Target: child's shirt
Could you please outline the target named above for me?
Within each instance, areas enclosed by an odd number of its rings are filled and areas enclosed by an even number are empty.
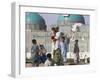
[[[46,60],[44,65],[47,66],[53,66],[54,65],[54,61],[52,59],[50,60],[48,59]]]
[[[60,45],[61,53],[66,53],[67,51],[67,43],[66,42],[62,42],[61,40]]]

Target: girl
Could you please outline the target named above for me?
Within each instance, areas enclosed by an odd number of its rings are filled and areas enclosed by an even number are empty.
[[[79,49],[78,40],[75,40],[74,49],[73,54],[74,52],[75,60],[74,58],[74,63],[79,63],[80,60],[79,55]]]

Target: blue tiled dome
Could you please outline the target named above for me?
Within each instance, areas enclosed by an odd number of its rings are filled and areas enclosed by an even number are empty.
[[[85,21],[83,16],[81,15],[71,14],[70,16],[69,14],[68,20],[72,22],[76,22],[85,24]]]
[[[26,12],[26,23],[29,24],[38,24],[45,23],[44,19],[37,13],[31,12]]]
[[[71,22],[76,23],[76,22],[85,24],[85,21],[83,16],[81,15],[73,14],[68,15],[70,16],[66,16],[60,15],[58,18],[59,23],[60,21],[64,21],[65,19],[66,17],[67,19],[67,20]]]
[[[27,25],[29,24],[30,25],[39,25],[40,28],[38,29],[44,30],[42,29],[46,30],[46,26],[45,21],[38,13],[30,12],[26,12],[25,20]]]
[[[61,16],[58,17],[58,21],[64,21],[65,19],[65,17],[61,15]]]

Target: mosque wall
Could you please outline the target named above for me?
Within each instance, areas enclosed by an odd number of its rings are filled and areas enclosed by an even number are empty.
[[[50,31],[46,31],[36,30],[32,31],[30,30],[26,30],[26,49],[28,49],[30,51],[32,44],[32,39],[36,39],[38,44],[43,44],[49,53],[51,50],[51,44]],[[88,26],[84,26],[86,25],[82,26],[87,28],[84,28],[84,30],[80,30],[82,31],[76,33],[74,37],[74,39],[70,39],[70,52],[73,52],[74,40],[77,39],[79,40],[79,45],[81,53],[82,52],[89,52],[89,44],[90,38],[89,40],[90,35],[89,37],[89,30],[88,32],[87,27],[90,28]],[[70,29],[70,26],[60,26],[60,31],[64,32],[64,33],[69,35],[70,36],[71,36],[70,31],[71,27]]]

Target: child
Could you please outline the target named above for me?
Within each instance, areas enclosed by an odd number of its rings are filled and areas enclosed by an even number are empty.
[[[56,32],[54,27],[52,27],[51,30],[51,39],[54,40],[55,38]]]
[[[79,49],[78,40],[75,40],[74,49],[73,54],[74,52],[75,60],[74,58],[74,63],[79,63],[80,60],[79,55]]]
[[[52,47],[52,48],[51,52],[52,54],[55,47],[56,38],[55,40],[56,32],[56,31],[54,27],[52,27],[51,30],[51,35]]]
[[[52,58],[51,59],[51,54],[49,52],[47,55],[47,60],[45,62],[45,66],[54,66],[54,62]]]
[[[61,37],[60,44],[61,53],[63,60],[64,63],[68,62],[67,61],[67,42],[65,41],[65,37],[63,37],[65,36]]]
[[[39,48],[37,44],[37,42],[34,38],[32,41],[33,44],[31,50],[32,63],[33,66],[39,66],[40,59],[39,58]]]

